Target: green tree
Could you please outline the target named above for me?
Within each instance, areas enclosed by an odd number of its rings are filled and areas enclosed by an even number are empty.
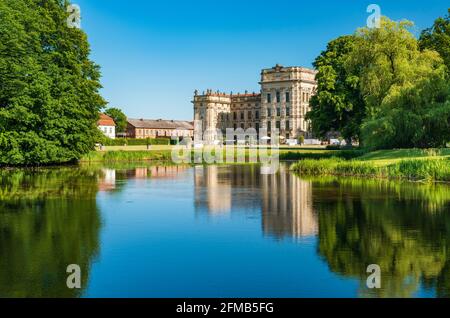
[[[383,16],[380,28],[360,28],[355,35],[358,40],[358,44],[350,54],[346,64],[348,71],[358,78],[360,90],[366,106],[367,116],[373,116],[384,102],[397,95],[402,88],[409,87],[432,75],[442,67],[442,60],[437,52],[426,50],[422,52],[419,48],[418,41],[410,31],[413,23],[409,21],[394,22]]]
[[[444,61],[447,67],[447,71],[450,72],[450,9],[449,7],[447,16],[436,19],[433,26],[423,31],[420,36],[419,43],[422,50],[429,49],[436,51],[440,54]]]
[[[450,84],[446,79],[444,71],[442,74],[429,78],[423,80],[414,86],[401,89],[398,95],[394,96],[388,101],[382,104],[379,112],[372,118],[366,121],[362,127],[362,134],[366,145],[375,148],[410,148],[414,147],[425,148],[433,148],[444,147],[450,138]]]
[[[448,92],[445,83],[445,65],[437,52],[428,50],[420,51],[417,39],[409,30],[413,24],[408,21],[394,22],[385,17],[381,21],[381,28],[362,28],[357,31],[356,36],[358,43],[350,54],[346,62],[347,71],[354,75],[359,84],[360,92],[366,107],[366,117],[361,127],[361,134],[364,145],[373,148],[416,147],[425,147],[442,145],[442,137],[448,134],[448,108],[447,104]]]
[[[117,108],[110,108],[105,111],[105,114],[111,117],[115,121],[116,125],[116,133],[123,133],[126,131],[127,123],[127,118],[126,116],[121,109]]]
[[[317,94],[311,98],[311,104],[312,110],[307,114],[307,118],[311,120],[313,132],[322,138],[326,137],[328,132],[333,131],[339,131],[349,144],[352,139],[359,139],[359,128],[365,113],[364,103],[360,97],[358,83],[345,67],[346,60],[355,47],[355,36],[342,36],[332,41],[328,44],[327,49],[318,56],[314,62],[314,66],[318,71],[316,78],[318,85]]]
[[[96,125],[98,114],[105,102],[98,92],[101,87],[99,80],[100,76],[99,67],[89,59],[90,50],[86,34],[81,30],[68,27],[67,20],[69,15],[66,10],[69,1],[59,0],[1,0],[0,5],[0,165],[21,165],[59,163],[76,160],[94,148],[95,142],[99,135]]]

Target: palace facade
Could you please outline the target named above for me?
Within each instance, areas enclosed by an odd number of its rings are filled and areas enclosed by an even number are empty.
[[[255,128],[258,133],[261,128],[267,129],[269,137],[272,130],[277,129],[281,137],[287,139],[295,139],[302,135],[307,135],[309,131],[309,123],[305,118],[306,113],[310,110],[309,100],[316,92],[317,84],[315,78],[317,71],[301,67],[284,67],[279,64],[272,68],[262,70],[260,83],[261,88],[260,93],[228,94],[217,91],[208,90],[200,94],[196,90],[193,102],[194,106],[194,120],[201,125],[202,131],[216,129],[225,134],[227,128],[241,129]],[[217,136],[209,138],[217,139]],[[196,130],[200,128],[195,126]]]

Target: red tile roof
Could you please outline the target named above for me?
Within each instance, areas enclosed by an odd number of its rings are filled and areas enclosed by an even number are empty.
[[[116,126],[116,125],[113,119],[110,117],[102,113],[100,114],[100,118],[97,124],[99,125],[97,126]]]

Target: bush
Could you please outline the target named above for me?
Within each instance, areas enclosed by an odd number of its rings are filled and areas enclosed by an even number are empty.
[[[338,150],[340,151],[320,152],[315,153],[313,152],[309,153],[295,152],[290,151],[285,153],[280,153],[279,159],[283,160],[293,160],[316,159],[320,159],[339,158],[348,160],[360,157],[367,153],[365,150]]]
[[[168,145],[172,142],[169,138],[143,139],[124,138],[122,139],[113,139],[105,138],[105,139],[102,143],[103,145],[108,146],[122,146],[126,145],[133,146],[159,145]]]
[[[301,145],[303,145],[305,141],[305,137],[302,135],[301,134],[298,138],[298,143]]]
[[[326,150],[339,150],[342,148],[338,145],[328,145],[327,147],[326,145]]]

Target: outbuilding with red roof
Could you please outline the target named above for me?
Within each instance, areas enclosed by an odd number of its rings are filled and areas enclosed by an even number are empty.
[[[105,114],[101,113],[97,124],[99,129],[108,137],[114,140],[116,135],[115,132],[116,125],[113,119]]]

